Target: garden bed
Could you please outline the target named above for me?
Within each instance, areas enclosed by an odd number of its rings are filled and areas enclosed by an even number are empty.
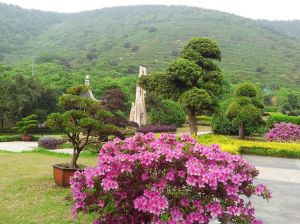
[[[198,137],[199,142],[206,145],[215,144],[219,144],[223,150],[235,154],[250,154],[255,155],[270,156],[288,158],[300,158],[300,145],[298,142],[294,143],[274,142],[257,141],[251,140],[244,140],[236,139],[232,136],[216,135],[206,135]]]

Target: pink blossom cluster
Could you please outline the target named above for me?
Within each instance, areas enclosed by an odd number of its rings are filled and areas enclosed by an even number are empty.
[[[278,123],[273,126],[275,127],[271,129],[265,136],[266,137],[268,141],[295,141],[299,139],[300,139],[300,125],[296,125],[296,124],[281,122],[283,123]]]
[[[134,136],[124,140],[116,139],[104,145],[100,151],[98,165],[94,168],[88,168],[81,172],[76,172],[71,181],[71,185],[74,203],[73,208],[73,213],[84,212],[97,212],[99,216],[94,223],[121,223],[194,224],[202,223],[206,224],[215,219],[223,223],[249,223],[256,224],[261,222],[254,217],[254,210],[248,198],[254,194],[267,199],[271,197],[270,191],[262,184],[254,185],[253,180],[259,173],[254,166],[246,162],[242,157],[223,152],[218,145],[205,146],[198,143],[188,135],[177,136],[170,134],[163,134],[157,137],[152,132],[145,135],[138,133]]]

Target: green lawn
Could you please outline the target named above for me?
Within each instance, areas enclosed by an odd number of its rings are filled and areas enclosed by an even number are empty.
[[[66,155],[51,155],[40,153],[12,153],[0,151],[0,223],[6,224],[10,223],[14,224],[47,223],[59,224],[72,223],[91,223],[93,219],[92,215],[86,216],[81,216],[74,221],[71,216],[70,210],[72,203],[70,189],[59,188],[55,185],[52,176],[52,169],[51,165],[57,163],[64,163],[70,161],[70,156]],[[79,163],[91,166],[97,165],[97,157],[90,157],[84,156],[79,159]]]

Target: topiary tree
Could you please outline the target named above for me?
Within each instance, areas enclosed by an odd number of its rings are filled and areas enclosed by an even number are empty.
[[[38,122],[37,115],[35,114],[33,114],[21,119],[21,121],[17,122],[15,127],[13,129],[17,130],[20,134],[28,135],[31,130],[38,127]]]
[[[113,134],[117,131],[117,127],[105,122],[105,119],[112,116],[111,112],[107,111],[101,103],[85,97],[84,96],[88,90],[88,88],[84,86],[77,86],[69,89],[66,94],[60,97],[58,105],[64,110],[64,112],[58,113],[53,113],[48,116],[46,123],[50,128],[58,130],[63,132],[67,136],[68,140],[72,143],[73,147],[73,155],[71,163],[70,162],[69,167],[73,168],[77,168],[77,161],[80,154],[83,149],[90,143],[95,140],[99,136],[104,134],[106,135]]]
[[[179,103],[176,102],[171,100],[162,100],[161,104],[160,102],[160,107],[156,109],[152,109],[149,114],[150,122],[153,124],[174,125],[178,127],[182,126],[185,122],[185,114]]]
[[[181,57],[171,63],[165,71],[140,77],[139,84],[148,91],[155,92],[165,98],[179,100],[189,119],[190,130],[192,134],[197,134],[197,121],[196,116],[213,111],[217,105],[217,99],[222,92],[222,76],[220,71],[214,61],[217,60],[221,60],[221,53],[215,42],[207,38],[194,38],[187,44],[181,53]]]
[[[228,107],[226,113],[227,118],[232,122],[233,126],[238,127],[239,131],[239,138],[244,139],[246,135],[246,129],[253,129],[259,127],[263,122],[260,108],[261,109],[263,106],[256,98],[256,88],[253,84],[247,83],[243,83],[237,87],[235,95],[235,99],[233,99],[231,103]]]

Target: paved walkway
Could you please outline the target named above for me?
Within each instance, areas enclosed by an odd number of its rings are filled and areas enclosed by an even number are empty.
[[[13,141],[11,142],[0,142],[0,150],[10,151],[13,152],[30,151],[37,147],[38,147],[38,142],[31,142],[17,141]]]
[[[266,157],[254,156],[243,156],[246,160],[255,165],[260,172],[258,179],[254,182],[260,182],[265,183],[272,192],[272,199],[267,201],[257,197],[254,197],[252,201],[256,209],[256,216],[262,220],[264,224],[300,224],[300,159],[290,159]]]
[[[0,150],[2,150],[14,152],[31,151],[38,147],[38,142],[31,142],[17,141],[14,141],[10,142],[0,142]],[[67,148],[65,149],[59,149],[51,150],[52,152],[63,153],[73,154],[73,149]]]

